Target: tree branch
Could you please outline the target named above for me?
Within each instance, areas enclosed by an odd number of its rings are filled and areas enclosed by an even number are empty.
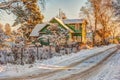
[[[0,9],[6,9],[10,8],[10,6],[14,3],[22,1],[20,0],[11,0],[7,2],[1,2],[0,5]]]

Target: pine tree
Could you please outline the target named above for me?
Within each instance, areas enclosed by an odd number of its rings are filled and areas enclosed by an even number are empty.
[[[8,1],[4,1],[0,3],[0,9],[4,10],[9,13],[11,13],[11,12],[16,16],[15,23],[12,25],[15,26],[19,24],[21,24],[21,28],[19,29],[21,29],[24,36],[25,38],[29,40],[29,36],[32,30],[36,24],[42,23],[43,17],[44,19],[43,15],[42,15],[38,5],[38,1],[42,2],[39,4],[43,5],[44,4],[44,0],[6,0]]]
[[[30,13],[28,15],[28,17],[25,24],[23,24],[23,29],[25,34],[23,35],[27,37],[26,38],[30,39],[29,38],[29,36],[32,30],[35,26],[37,24],[42,23],[43,17],[44,19],[43,15],[42,15],[40,10],[37,4],[38,0],[22,0],[23,4],[24,4],[26,9],[28,12],[26,13]]]

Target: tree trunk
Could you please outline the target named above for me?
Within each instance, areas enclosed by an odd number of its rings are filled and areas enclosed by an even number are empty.
[[[93,46],[96,46],[96,40],[95,39],[97,27],[97,19],[95,19],[95,28],[93,32]],[[95,16],[96,16],[96,15],[95,14]]]
[[[39,60],[39,54],[38,56],[39,52],[38,49],[40,48],[37,46],[36,45],[37,49],[37,60]]]
[[[21,48],[21,65],[24,65],[23,60],[23,58],[24,48]]]

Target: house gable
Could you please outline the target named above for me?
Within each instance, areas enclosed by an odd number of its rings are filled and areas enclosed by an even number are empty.
[[[39,36],[39,31],[40,31],[49,24],[46,23],[44,24],[37,24],[33,30],[32,31],[30,35],[31,37],[35,37]]]
[[[50,19],[50,23],[57,23],[62,27],[65,29],[67,29],[69,32],[74,33],[74,30],[73,30],[63,23],[64,22],[59,19],[55,17],[55,19],[54,17],[51,21]]]

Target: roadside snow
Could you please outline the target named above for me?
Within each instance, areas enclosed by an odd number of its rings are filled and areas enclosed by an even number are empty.
[[[99,47],[100,48],[96,47],[92,49],[84,49],[77,53],[73,53],[68,55],[63,55],[63,56],[55,56],[55,57],[53,57],[54,58],[48,59],[48,60],[44,60],[44,61],[42,61],[42,63],[47,65],[54,65],[54,64],[58,64],[58,65],[63,62],[65,63],[64,61],[71,60],[71,59],[76,59],[76,57],[81,57],[81,58],[84,58],[85,57],[103,51],[112,47],[114,47],[116,46],[116,44],[113,44],[108,46]],[[67,62],[66,63],[67,63]],[[66,65],[66,64],[65,64]]]
[[[93,76],[92,76],[88,79],[86,80],[120,80],[120,49],[115,56],[110,59],[111,60],[107,62],[109,63],[105,64],[104,65],[101,69],[100,72]]]
[[[57,80],[55,79],[62,80],[60,79],[73,75],[71,74],[76,74],[86,70],[90,68],[95,65],[101,61],[112,52],[116,50],[116,48],[113,48],[108,51],[105,51],[105,52],[101,54],[87,60],[78,65],[67,70],[62,71],[57,73],[54,74],[56,75],[50,76],[48,74],[48,76],[36,78],[34,79],[30,79],[33,80]],[[77,80],[81,80],[83,79],[79,79]],[[80,59],[77,60],[80,61]],[[89,80],[94,80],[92,79],[91,79]],[[71,61],[70,63],[72,63]],[[97,80],[96,78],[95,80]]]
[[[37,62],[31,65],[26,64],[26,65],[23,66],[19,65],[13,65],[9,64],[5,65],[0,65],[0,78],[13,77],[15,77],[25,75],[29,75],[30,72],[32,74],[30,75],[35,74],[42,72],[41,73],[45,70],[43,69],[52,69],[62,67],[70,64],[81,59],[86,58],[86,57],[102,51],[103,51],[112,47],[114,47],[117,45],[113,44],[112,45],[100,47],[98,47],[100,48],[96,47],[92,49],[88,49],[82,50],[81,51],[77,53],[73,53],[68,55],[58,56],[56,56],[50,59],[41,61],[37,61]]]

